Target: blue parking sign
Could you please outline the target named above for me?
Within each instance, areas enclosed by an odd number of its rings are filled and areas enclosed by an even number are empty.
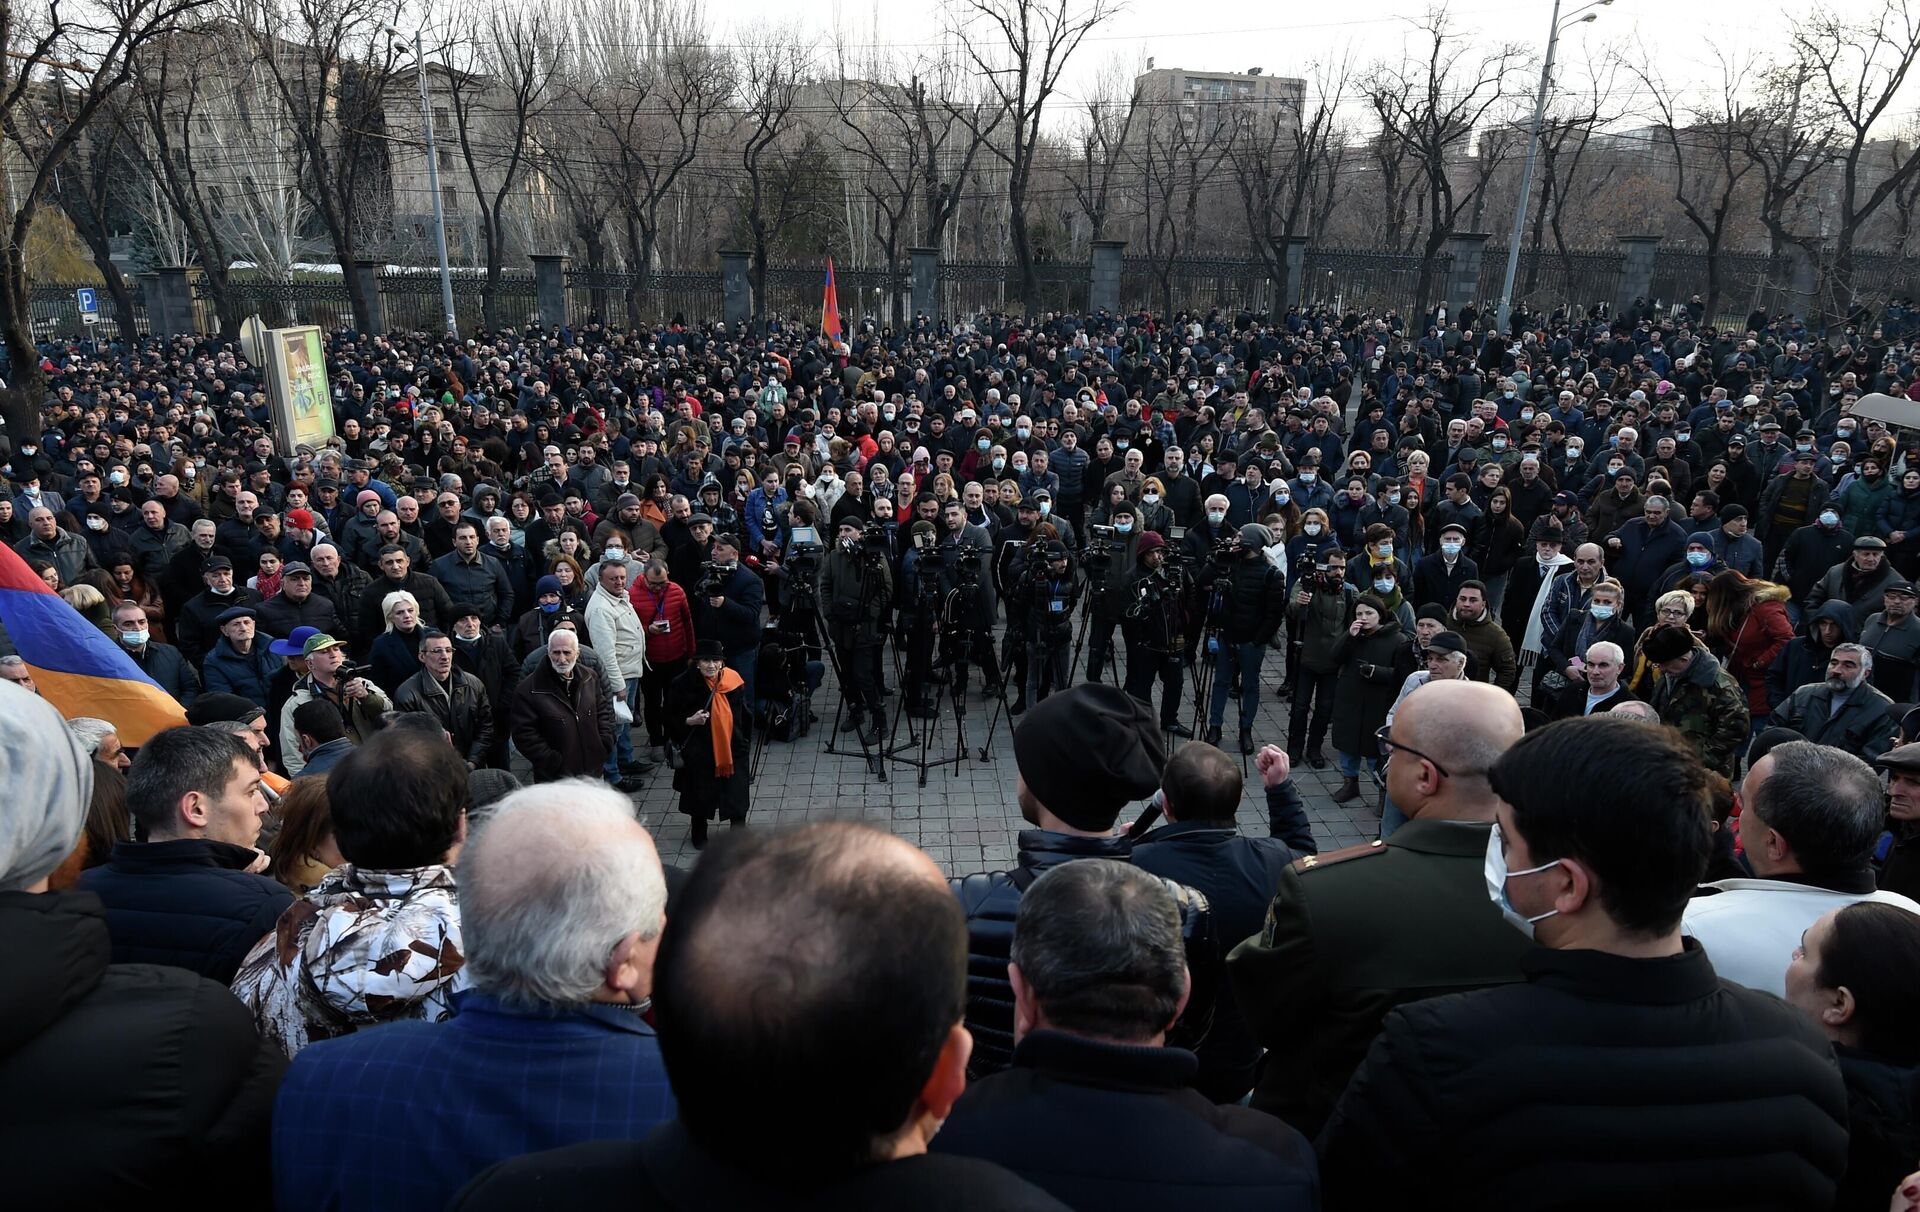
[[[75,291],[77,306],[83,323],[91,324],[97,321],[99,312],[96,290],[92,288],[80,288]]]

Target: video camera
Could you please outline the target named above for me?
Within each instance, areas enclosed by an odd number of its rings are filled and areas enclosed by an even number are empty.
[[[696,587],[696,598],[705,599],[724,596],[725,586],[731,575],[732,569],[709,559],[701,564],[701,576]]]
[[[1088,527],[1089,540],[1081,562],[1089,575],[1096,580],[1101,579],[1110,567],[1117,532],[1113,526],[1093,524]]]

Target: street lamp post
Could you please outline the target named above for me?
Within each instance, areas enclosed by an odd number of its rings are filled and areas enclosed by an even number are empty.
[[[431,107],[421,31],[415,31],[410,40],[415,58],[425,136],[429,186],[432,197],[435,243],[441,287],[444,331],[450,336],[458,335],[446,240],[444,211],[437,165],[436,136]],[[408,36],[396,27],[388,26],[385,31],[406,43]]]
[[[1529,208],[1532,176],[1557,47],[1557,40],[1563,26],[1560,16],[1560,0],[1554,0],[1549,39],[1530,126],[1529,141],[1517,198],[1496,322],[1496,332],[1506,333],[1509,328],[1520,247]],[[1593,9],[1610,5],[1614,0],[1595,0],[1570,14],[1564,25],[1590,23],[1599,15]]]

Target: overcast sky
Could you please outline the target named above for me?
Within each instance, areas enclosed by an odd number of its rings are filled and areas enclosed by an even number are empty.
[[[1304,4],[1294,0],[1217,0],[1201,5],[1136,0],[1088,39],[1070,66],[1064,90],[1069,102],[1083,96],[1096,71],[1117,56],[1133,67],[1150,55],[1158,66],[1210,71],[1243,71],[1256,65],[1272,75],[1308,75],[1307,65],[1349,56],[1358,69],[1383,58],[1395,58],[1429,7],[1427,0],[1372,0],[1362,5]],[[1592,23],[1571,25],[1561,37],[1559,79],[1571,86],[1588,55],[1598,58],[1609,45],[1647,48],[1656,73],[1673,85],[1704,79],[1717,86],[1716,52],[1742,64],[1785,48],[1790,14],[1766,0],[1613,0]],[[875,4],[874,0],[830,0],[828,28],[848,29],[851,42],[884,44],[908,56],[941,41],[939,13],[954,1]],[[1552,0],[1453,0],[1450,16],[1472,45],[1520,42],[1538,55],[1545,48]],[[784,0],[708,0],[710,19],[723,30],[789,21],[794,8]],[[1863,17],[1879,11],[1879,0],[1831,0],[1831,10]],[[1621,77],[1617,92],[1624,104],[1645,107],[1645,90],[1629,77]],[[1920,104],[1920,81],[1902,98],[1906,110]],[[1564,0],[1562,14],[1574,12],[1584,0]]]

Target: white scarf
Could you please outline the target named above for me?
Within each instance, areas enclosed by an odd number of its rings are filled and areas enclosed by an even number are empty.
[[[1542,612],[1560,569],[1573,564],[1572,559],[1563,553],[1557,553],[1543,569],[1543,577],[1530,611],[1521,648],[1521,659],[1523,664],[1529,663],[1542,652],[1541,621]]]

